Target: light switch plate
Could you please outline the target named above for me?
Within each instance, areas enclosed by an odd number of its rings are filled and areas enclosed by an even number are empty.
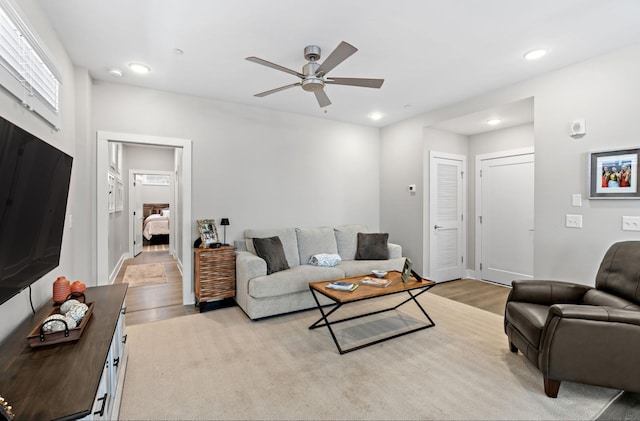
[[[577,207],[578,207],[582,206],[582,199],[581,194],[572,194],[572,206]]]
[[[566,219],[565,226],[569,228],[582,228],[582,215],[572,215],[566,214]]]

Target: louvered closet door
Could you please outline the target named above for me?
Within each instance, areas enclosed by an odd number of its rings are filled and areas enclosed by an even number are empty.
[[[428,226],[430,242],[430,251],[429,274],[431,280],[442,281],[457,279],[463,277],[463,211],[464,207],[463,194],[463,186],[464,158],[432,152],[430,156],[430,193],[429,197],[430,221]]]

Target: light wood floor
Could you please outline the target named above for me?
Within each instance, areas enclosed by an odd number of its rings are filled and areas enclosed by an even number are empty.
[[[145,246],[144,251],[134,258],[125,260],[116,278],[115,283],[119,283],[123,281],[125,271],[128,266],[155,263],[163,264],[167,277],[167,282],[162,284],[146,285],[128,288],[126,295],[126,325],[132,325],[181,316],[198,312],[198,307],[182,305],[182,284],[183,280],[176,261],[169,253],[166,247],[150,246]],[[150,251],[159,249],[163,251]]]
[[[168,283],[134,287],[129,288],[126,295],[127,313],[125,322],[129,325],[139,324],[197,313],[199,309],[195,306],[182,306],[182,277],[178,269],[176,260],[169,254],[167,247],[157,246],[145,246],[144,252],[134,258],[125,261],[116,279],[116,283],[122,282],[126,268],[131,265],[136,265],[152,263],[160,263],[164,265]],[[454,281],[439,283],[428,292],[489,311],[502,316],[507,298],[511,288],[499,285],[470,279],[463,279]]]
[[[511,290],[510,287],[500,285],[487,282],[470,279],[462,279],[453,281],[439,283],[428,291],[428,292],[456,301],[460,302],[503,316],[507,298]]]

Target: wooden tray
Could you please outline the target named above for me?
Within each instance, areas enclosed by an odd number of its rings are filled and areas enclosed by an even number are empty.
[[[50,333],[41,333],[42,322],[31,331],[27,338],[28,344],[32,348],[56,344],[66,342],[77,341],[81,336],[92,314],[94,303],[92,302],[87,303],[88,309],[81,323],[78,327],[68,330],[67,336],[65,331],[61,331]],[[54,314],[60,314],[60,307],[56,305],[43,320]]]

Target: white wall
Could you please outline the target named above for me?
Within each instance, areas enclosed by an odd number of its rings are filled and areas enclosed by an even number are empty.
[[[129,170],[137,170],[158,171],[173,172],[175,164],[175,153],[174,148],[125,145],[123,149],[124,162],[127,179],[129,174]],[[170,186],[143,185],[141,189],[141,198],[143,203],[169,203],[172,199]],[[129,185],[127,180],[127,186]]]
[[[422,200],[404,200],[401,206],[395,206],[396,191],[401,191],[409,178],[423,170],[422,156],[426,147],[421,136],[423,128],[438,122],[503,104],[534,97],[534,125],[536,162],[535,167],[535,213],[534,276],[540,278],[566,279],[592,285],[595,273],[606,249],[615,241],[640,238],[637,232],[621,231],[621,215],[640,216],[639,202],[634,200],[587,200],[587,153],[594,150],[640,146],[634,125],[636,111],[640,108],[640,80],[637,76],[640,66],[640,46],[635,46],[567,67],[561,70],[455,104],[382,129],[381,134],[381,149],[383,156],[401,148],[405,166],[400,168],[385,160],[381,160],[381,226],[399,234],[399,243],[417,243],[410,227],[420,224],[423,212]],[[568,122],[577,118],[586,118],[588,133],[583,139],[575,140],[568,136]],[[584,229],[571,229],[563,227],[567,213],[583,215]],[[582,208],[571,207],[572,193],[581,193],[585,199]]]
[[[244,229],[294,226],[305,227],[358,223],[367,224],[373,231],[379,227],[379,133],[378,129],[221,102],[170,93],[95,81],[92,94],[93,124],[94,130],[101,130],[185,138],[193,140],[193,240],[198,236],[194,220],[228,218],[232,224],[227,228],[227,242],[242,238]]]
[[[63,236],[60,266],[32,284],[32,298],[35,309],[51,299],[53,281],[59,276],[64,275],[73,280],[82,272],[76,272],[75,245],[74,233],[84,231],[84,227],[75,225],[71,226],[69,216],[77,213],[79,203],[85,200],[77,186],[82,182],[77,176],[81,172],[76,151],[76,132],[74,67],[60,43],[54,30],[50,26],[34,0],[21,0],[19,4],[22,11],[22,16],[43,45],[50,51],[57,66],[62,75],[62,83],[60,89],[60,112],[62,120],[61,130],[57,131],[34,114],[23,107],[10,95],[0,88],[0,115],[10,121],[68,154],[74,157],[71,183],[67,209],[67,219]],[[0,306],[0,340],[4,339],[16,326],[31,314],[31,308],[29,302],[29,290],[25,290]],[[87,284],[92,285],[89,278]]]

